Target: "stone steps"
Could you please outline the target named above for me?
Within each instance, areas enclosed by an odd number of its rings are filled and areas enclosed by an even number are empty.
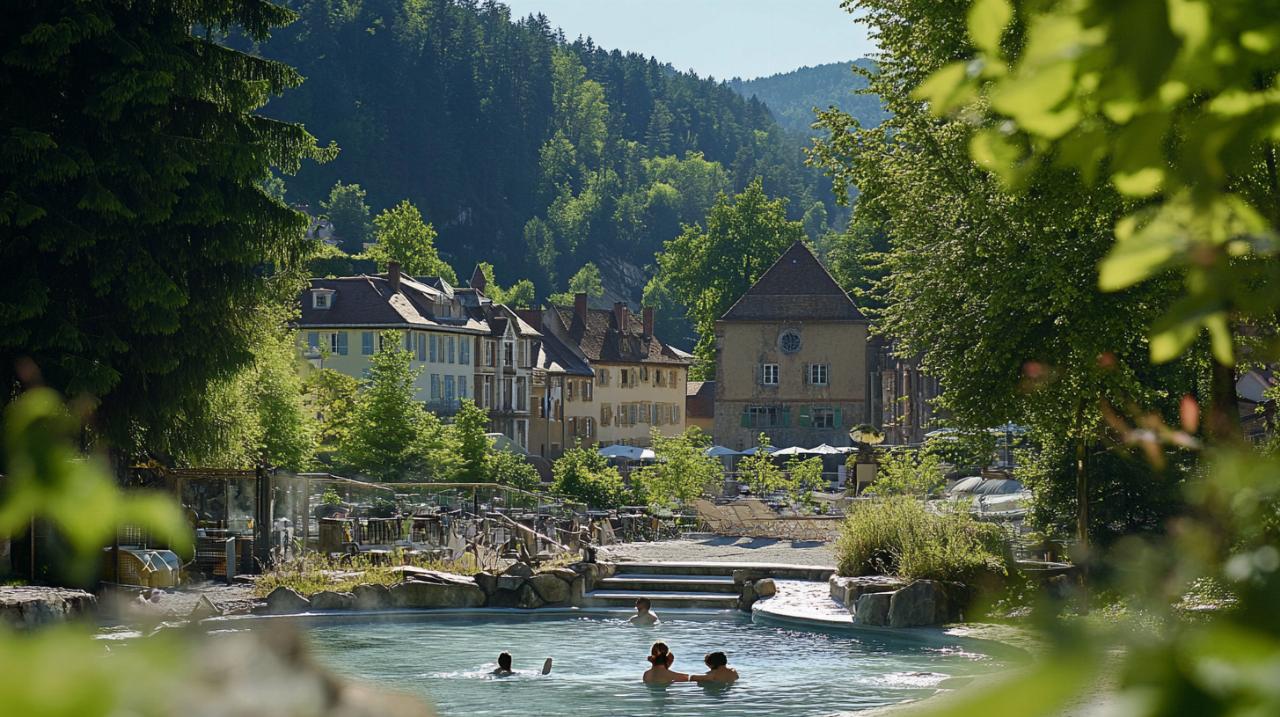
[[[596,582],[597,590],[618,591],[659,592],[672,590],[689,593],[719,593],[738,594],[738,589],[731,576],[700,576],[627,573]]]
[[[737,605],[739,597],[737,593],[719,593],[664,591],[596,590],[585,594],[589,605],[593,607],[632,608],[639,597],[649,598],[655,611],[660,613],[663,608],[734,609]]]
[[[644,562],[621,562],[616,564],[616,577],[624,577],[631,574],[684,576],[732,576],[735,570],[763,570],[778,579],[825,581],[834,573],[834,568],[805,565],[787,565],[743,562],[739,563],[681,562],[650,563]]]

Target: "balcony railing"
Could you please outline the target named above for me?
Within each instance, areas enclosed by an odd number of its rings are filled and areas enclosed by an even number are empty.
[[[461,407],[461,399],[438,399],[425,402],[425,406],[426,410],[440,416],[452,416],[459,412]]]

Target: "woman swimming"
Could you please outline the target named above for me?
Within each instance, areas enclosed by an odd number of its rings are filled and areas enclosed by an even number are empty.
[[[660,641],[654,643],[651,649],[651,653],[647,659],[652,665],[643,675],[643,681],[648,684],[668,684],[674,682],[689,682],[689,674],[671,671],[670,667],[674,661],[674,654],[670,652],[666,644]]]

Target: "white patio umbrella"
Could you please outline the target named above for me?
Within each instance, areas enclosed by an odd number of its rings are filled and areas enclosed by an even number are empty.
[[[618,458],[626,460],[652,460],[657,456],[651,449],[619,444],[598,449],[598,453],[603,456],[610,458]]]
[[[736,456],[741,454],[739,452],[720,445],[713,445],[704,451],[704,456],[709,457],[714,457],[719,458],[729,456]]]
[[[820,455],[834,455],[842,453],[842,449],[834,447],[828,444],[823,443],[816,447],[805,452]]]
[[[771,455],[778,456],[790,456],[809,453],[811,450],[800,447],[794,446],[776,450],[771,452]]]
[[[772,454],[776,453],[777,449],[771,446],[766,448],[760,446],[756,446],[740,452],[741,455],[755,455],[762,450],[767,453]]]

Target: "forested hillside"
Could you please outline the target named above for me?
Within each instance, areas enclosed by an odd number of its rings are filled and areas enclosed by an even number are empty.
[[[802,68],[789,72],[751,80],[732,79],[728,84],[746,98],[756,97],[767,105],[778,122],[787,129],[808,135],[814,133],[811,127],[815,120],[813,108],[826,109],[833,105],[855,118],[865,127],[876,126],[888,116],[878,97],[856,93],[867,86],[867,79],[852,70],[853,65],[866,69],[874,69],[874,62],[864,58],[851,63],[842,62]]]
[[[726,85],[676,71],[656,59],[597,48],[589,39],[567,42],[542,16],[514,20],[504,4],[467,0],[364,0],[298,0],[288,3],[301,17],[254,51],[296,66],[307,81],[267,107],[274,116],[302,123],[323,142],[334,141],[342,148],[337,159],[287,178],[288,200],[318,206],[336,181],[361,183],[375,212],[408,198],[436,228],[441,255],[465,274],[475,261],[491,261],[504,281],[527,276],[537,285],[539,297],[561,287],[588,260],[600,264],[607,287],[637,300],[656,251],[686,223],[701,222],[719,192],[738,191],[759,175],[768,194],[789,198],[788,214],[819,231],[840,218],[827,182],[804,165],[799,137],[783,131],[760,101],[744,98]]]

